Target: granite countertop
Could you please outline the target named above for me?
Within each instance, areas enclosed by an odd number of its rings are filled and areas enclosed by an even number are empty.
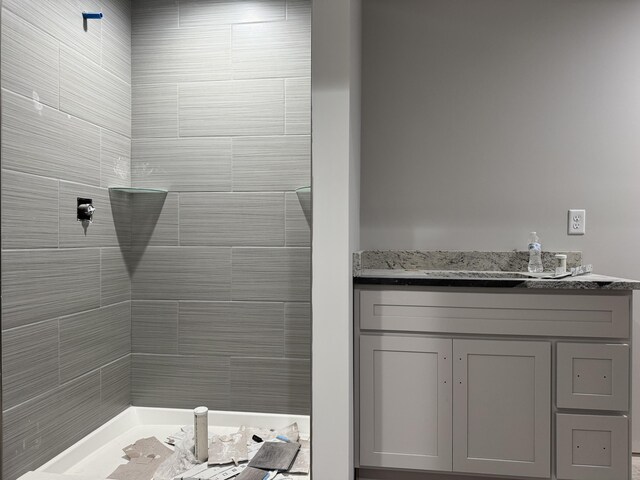
[[[354,284],[361,285],[387,285],[459,287],[523,288],[532,289],[594,289],[617,290],[640,290],[640,281],[619,278],[596,274],[589,274],[558,279],[528,278],[525,273],[517,272],[448,271],[432,270],[371,269],[363,269],[354,278]]]
[[[370,251],[355,252],[353,260],[354,285],[403,285],[453,287],[478,287],[544,289],[640,290],[640,281],[607,276],[593,273],[574,277],[554,278],[531,278],[527,271],[528,253],[519,251],[503,252],[417,251],[387,251],[374,250]],[[557,253],[563,253],[568,255],[567,269],[580,265],[582,258],[581,252],[543,252],[543,260],[546,276],[550,276],[553,269],[553,256]]]

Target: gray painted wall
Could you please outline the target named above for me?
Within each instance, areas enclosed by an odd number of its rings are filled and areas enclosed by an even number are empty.
[[[544,250],[581,250],[598,272],[639,278],[636,250],[640,236],[640,189],[637,184],[640,177],[640,64],[637,54],[640,43],[640,2],[629,0],[560,0],[368,0],[363,3],[363,77],[361,197],[361,248],[479,250],[525,249],[529,230],[539,231]],[[568,208],[587,209],[587,234],[583,237],[566,235]]]
[[[310,0],[193,1],[141,0],[134,2],[132,48],[132,179],[134,186],[165,187],[168,195],[138,195],[133,199],[132,304],[132,401],[134,405],[192,408],[202,403],[211,409],[308,414],[310,406],[310,193],[295,194],[295,188],[310,185]]]
[[[48,460],[130,405],[130,281],[122,252],[130,245],[130,220],[125,198],[110,198],[106,187],[115,183],[130,184],[130,9],[128,0],[89,1],[64,0],[48,1],[3,0],[2,21],[2,337],[3,447],[2,478],[10,480]],[[76,218],[76,196],[92,197],[97,209],[94,222],[85,233]],[[101,9],[105,14],[104,21],[90,21],[84,32],[81,12]]]

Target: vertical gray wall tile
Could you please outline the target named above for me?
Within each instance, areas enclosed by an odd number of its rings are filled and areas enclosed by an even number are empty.
[[[60,247],[114,247],[121,246],[126,247],[130,245],[130,226],[128,202],[128,195],[114,194],[110,195],[107,189],[60,181],[59,209],[60,235],[59,239]],[[77,197],[91,198],[96,209],[93,216],[93,222],[87,226],[77,220]]]
[[[2,323],[3,329],[12,328],[88,309],[100,307],[100,258],[99,249],[78,249],[3,251],[2,256]]]
[[[311,23],[311,14],[312,0],[286,0],[287,20],[292,21],[300,22]]]
[[[27,0],[3,0],[3,6],[55,38],[67,46],[75,48],[96,63],[100,63],[100,42],[102,25],[100,21],[93,21],[89,23],[86,32],[83,25],[82,11],[100,11],[100,3],[96,0],[40,0],[36,2]]]
[[[179,18],[181,27],[198,26],[207,26],[225,24],[264,22],[280,20],[284,20],[286,16],[285,1],[281,0],[182,0],[179,5]]]
[[[5,9],[2,16],[2,50],[1,58],[2,88],[15,92],[56,108],[58,107],[59,95],[58,79],[59,75],[58,66],[58,42],[40,30]]]
[[[142,85],[134,85],[132,89],[132,138],[169,137],[178,137],[178,89],[177,84],[144,84]]]
[[[179,307],[178,350],[181,355],[199,355],[260,356],[269,357],[282,356],[284,352],[284,306],[280,303],[205,302],[181,302]]]
[[[233,26],[232,60],[234,78],[304,77],[309,75],[311,64],[311,46],[310,25],[302,22],[284,21],[286,22],[256,23],[238,24]]]
[[[126,136],[131,137],[131,87],[123,80],[102,68],[82,55],[62,45],[60,51],[60,109],[68,113]]]
[[[181,408],[194,408],[200,405],[206,405],[209,409],[229,410],[229,359],[225,357],[194,357],[133,354],[132,359],[132,405],[139,406]]]
[[[278,136],[276,137],[239,137],[233,139],[233,168],[234,190],[245,191],[267,190],[272,191],[292,190],[310,184],[310,136]]]
[[[65,382],[115,360],[131,352],[131,307],[129,301],[118,304],[84,312],[60,319],[60,382]]]
[[[177,354],[178,324],[178,302],[174,301],[132,301],[132,353]]]
[[[239,358],[233,357],[231,361],[231,404],[236,411],[259,411],[267,413],[279,413],[308,415],[310,411],[310,361],[305,359],[267,358]]]
[[[179,27],[179,12],[178,1],[174,0],[133,0],[132,5],[132,30],[137,33],[139,32],[156,31],[156,35],[161,35],[168,29]]]
[[[131,299],[131,285],[127,263],[126,254],[121,248],[102,248],[100,253],[101,257],[101,306],[123,302]]]
[[[137,186],[163,187],[173,191],[226,191],[231,190],[231,138],[176,138],[174,139],[134,139],[132,145],[133,155],[132,174],[133,184]]]
[[[98,127],[48,107],[32,100],[4,91],[2,97],[2,164],[3,168],[50,177],[82,182],[93,185],[100,185],[100,132]]]
[[[296,134],[309,135],[311,132],[311,83],[310,78],[289,78],[285,80],[285,102],[286,106],[285,115],[285,134]]]
[[[63,385],[50,392],[3,412],[3,455],[2,470],[4,479],[15,479],[28,471],[33,470],[78,441],[100,425],[102,418],[96,414],[100,407],[100,372],[94,372]]]
[[[3,409],[8,409],[41,394],[58,386],[58,321],[55,319],[23,327],[2,331],[2,365]]]
[[[185,193],[180,195],[180,245],[239,245],[284,246],[284,195],[280,193]]]
[[[101,167],[101,187],[122,186],[131,186],[131,140],[127,137],[117,134],[105,129],[101,129],[101,147],[100,151]]]
[[[312,216],[311,211],[311,192],[305,190],[294,193],[286,192],[286,246],[310,246]]]
[[[311,307],[309,303],[287,303],[285,306],[285,356],[290,357],[311,358]]]
[[[101,368],[100,372],[101,384],[101,398],[100,413],[102,418],[106,421],[130,406],[131,402],[130,380],[131,372],[131,355],[129,354]]]
[[[2,170],[2,246],[6,249],[58,247],[58,180]]]
[[[310,300],[310,250],[306,248],[233,248],[232,259],[233,280],[232,289],[232,300],[300,301],[305,302]]]
[[[148,247],[141,256],[132,275],[132,299],[137,300],[230,300],[231,256],[231,249],[219,247]]]
[[[127,83],[131,85],[131,9],[130,0],[111,0],[102,4],[104,16],[102,20],[102,31],[101,62],[102,67],[118,77]]]
[[[135,247],[158,246],[177,246],[179,242],[178,210],[179,198],[178,193],[161,194],[143,194],[133,195],[131,200],[132,206],[132,243]]]
[[[263,79],[259,80],[245,80],[178,84],[179,136],[223,136],[246,135],[276,135],[284,133],[284,81],[280,79]]]
[[[133,32],[132,40],[133,82],[137,84],[154,83],[196,82],[231,79],[231,28],[227,26],[219,27],[167,29],[160,36],[154,31]]]

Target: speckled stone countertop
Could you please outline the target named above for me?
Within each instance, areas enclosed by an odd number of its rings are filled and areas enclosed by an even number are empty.
[[[530,289],[627,290],[640,290],[640,281],[619,278],[596,274],[590,274],[556,279],[532,278],[527,272],[528,252],[437,252],[367,251],[354,253],[354,285],[401,285],[457,287],[525,288]],[[568,255],[568,268],[578,265],[581,260],[581,252],[562,252]],[[560,252],[548,252],[543,260],[547,276],[552,274],[553,255]]]

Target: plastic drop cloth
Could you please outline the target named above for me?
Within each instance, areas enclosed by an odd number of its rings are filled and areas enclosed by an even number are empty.
[[[159,466],[154,475],[154,480],[172,480],[180,474],[192,468],[198,462],[194,454],[194,433],[192,425],[181,428],[185,435],[176,439],[175,444],[175,449],[172,455],[170,456]]]

